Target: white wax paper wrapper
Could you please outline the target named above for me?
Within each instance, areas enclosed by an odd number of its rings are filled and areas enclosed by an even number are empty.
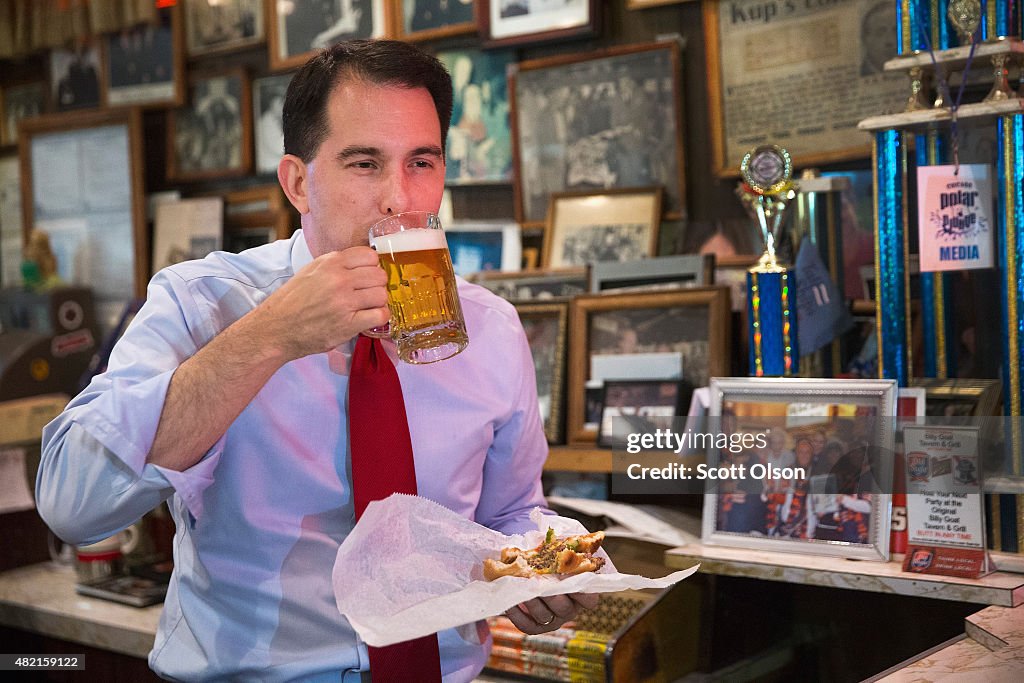
[[[333,584],[338,608],[368,645],[381,647],[484,619],[532,598],[577,592],[598,593],[630,589],[665,588],[695,573],[697,566],[656,579],[618,573],[609,560],[599,572],[566,577],[542,576],[527,578],[505,576],[490,582],[483,580],[482,561],[488,557],[497,558],[501,548],[508,546],[531,548],[540,543],[549,526],[560,536],[587,532],[577,520],[542,514],[538,507],[531,515],[539,530],[525,535],[508,536],[482,526],[424,498],[398,494],[369,504],[355,527],[339,548],[333,571]]]

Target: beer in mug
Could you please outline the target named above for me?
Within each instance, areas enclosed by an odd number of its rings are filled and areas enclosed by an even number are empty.
[[[388,216],[370,229],[370,243],[378,253],[381,266],[387,274],[388,304],[391,312],[390,334],[397,344],[399,358],[409,363],[430,363],[454,356],[467,346],[468,341],[453,269],[444,233],[436,214],[413,211]]]

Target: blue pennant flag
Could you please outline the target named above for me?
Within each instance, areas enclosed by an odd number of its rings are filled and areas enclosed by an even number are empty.
[[[804,239],[801,244],[796,262],[798,334],[798,342],[801,355],[812,353],[826,345],[839,335],[849,330],[853,322],[839,288],[833,280],[823,262],[816,246],[808,239]]]

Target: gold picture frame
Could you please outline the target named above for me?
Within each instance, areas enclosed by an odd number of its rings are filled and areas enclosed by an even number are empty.
[[[551,196],[547,218],[546,234],[543,243],[542,268],[554,268],[581,266],[600,261],[632,261],[654,256],[657,248],[662,202],[662,191],[660,187],[613,189],[601,192],[559,192]]]

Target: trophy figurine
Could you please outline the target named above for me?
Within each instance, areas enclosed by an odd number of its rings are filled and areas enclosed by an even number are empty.
[[[743,181],[737,192],[751,209],[760,227],[765,250],[758,263],[747,272],[750,375],[756,376],[791,376],[799,371],[799,356],[797,342],[796,288],[793,271],[779,261],[776,252],[787,204],[796,196],[792,175],[792,159],[787,151],[775,145],[764,145],[753,149],[744,156],[740,168]]]

